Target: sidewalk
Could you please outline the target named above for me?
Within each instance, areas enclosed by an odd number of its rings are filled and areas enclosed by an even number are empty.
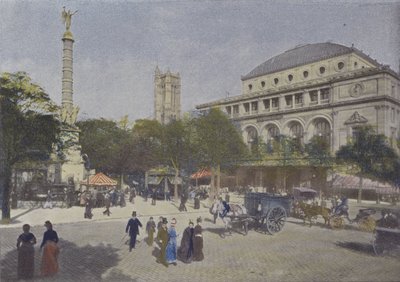
[[[155,206],[151,205],[151,198],[146,203],[142,197],[136,197],[134,204],[127,202],[125,207],[110,207],[111,215],[109,216],[103,215],[104,208],[96,208],[92,210],[93,215],[92,219],[84,219],[84,212],[85,208],[80,206],[74,206],[70,208],[62,208],[56,207],[51,209],[47,208],[45,209],[39,206],[22,209],[15,209],[11,210],[12,223],[5,225],[0,225],[0,229],[5,228],[9,228],[22,227],[23,224],[29,224],[32,226],[42,226],[47,219],[58,224],[65,223],[70,223],[92,221],[125,220],[131,217],[132,211],[136,211],[139,218],[147,220],[152,215],[157,223],[159,216],[167,216],[186,214],[198,214],[209,213],[209,200],[201,200],[200,209],[195,210],[193,201],[188,201],[186,205],[187,209],[187,212],[180,212],[179,209],[180,202],[158,200]]]

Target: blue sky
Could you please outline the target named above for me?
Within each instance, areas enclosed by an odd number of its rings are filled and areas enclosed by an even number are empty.
[[[330,41],[348,46],[353,45],[383,64],[390,65],[392,69],[399,71],[400,48],[400,1],[288,1],[228,0],[213,1],[175,0],[162,1],[31,1],[0,0],[0,72],[27,71],[36,83],[44,87],[54,101],[61,104],[62,35],[65,29],[61,20],[62,7],[78,12],[72,19],[71,31],[74,35],[74,103],[81,107],[79,119],[102,117],[116,119],[128,114],[131,120],[153,117],[154,73],[157,64],[162,71],[180,72],[182,82],[182,111],[189,111],[199,104],[222,98],[241,94],[241,77],[268,59],[300,44]]]

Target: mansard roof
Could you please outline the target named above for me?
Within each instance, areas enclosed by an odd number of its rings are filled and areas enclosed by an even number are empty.
[[[319,43],[302,45],[286,51],[283,53],[271,58],[258,66],[246,75],[241,77],[244,80],[292,68],[311,63],[342,55],[349,54],[353,52],[374,64],[378,66],[380,65],[374,60],[354,47],[348,47],[334,43],[327,42],[323,43]]]

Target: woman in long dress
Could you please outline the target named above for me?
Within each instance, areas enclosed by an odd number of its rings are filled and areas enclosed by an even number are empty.
[[[178,250],[177,255],[178,253],[178,258],[185,263],[190,263],[192,259],[193,253],[193,247],[194,229],[194,225],[192,221],[189,221],[189,226],[184,230],[183,235],[181,240],[181,244]]]
[[[59,248],[57,244],[59,240],[58,238],[58,234],[53,230],[51,221],[46,221],[44,226],[48,229],[44,234],[42,243],[40,248],[43,249],[42,261],[41,270],[41,276],[52,276],[57,273],[59,269],[58,260]]]
[[[204,259],[203,248],[203,244],[202,229],[201,224],[202,220],[200,216],[197,220],[197,224],[194,229],[194,233],[193,246],[194,247],[193,254],[193,261],[201,261]]]
[[[17,240],[18,260],[18,267],[17,271],[19,279],[28,279],[33,278],[34,274],[34,244],[36,244],[36,239],[34,234],[30,233],[30,224],[23,224],[23,233],[19,236]]]
[[[168,264],[172,264],[176,265],[176,254],[177,244],[176,239],[178,235],[175,228],[176,224],[176,219],[172,219],[170,228],[168,230],[168,238],[169,236],[168,244],[166,250],[166,259]]]
[[[156,225],[153,219],[153,217],[150,217],[150,218],[146,225],[146,231],[148,235],[147,242],[149,246],[153,246],[154,236]]]

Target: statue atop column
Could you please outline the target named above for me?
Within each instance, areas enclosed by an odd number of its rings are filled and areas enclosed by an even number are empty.
[[[78,10],[72,13],[71,10],[66,11],[65,6],[63,8],[62,15],[62,19],[64,24],[65,24],[67,32],[68,31],[69,31],[71,24],[71,20],[72,16],[78,12]]]

